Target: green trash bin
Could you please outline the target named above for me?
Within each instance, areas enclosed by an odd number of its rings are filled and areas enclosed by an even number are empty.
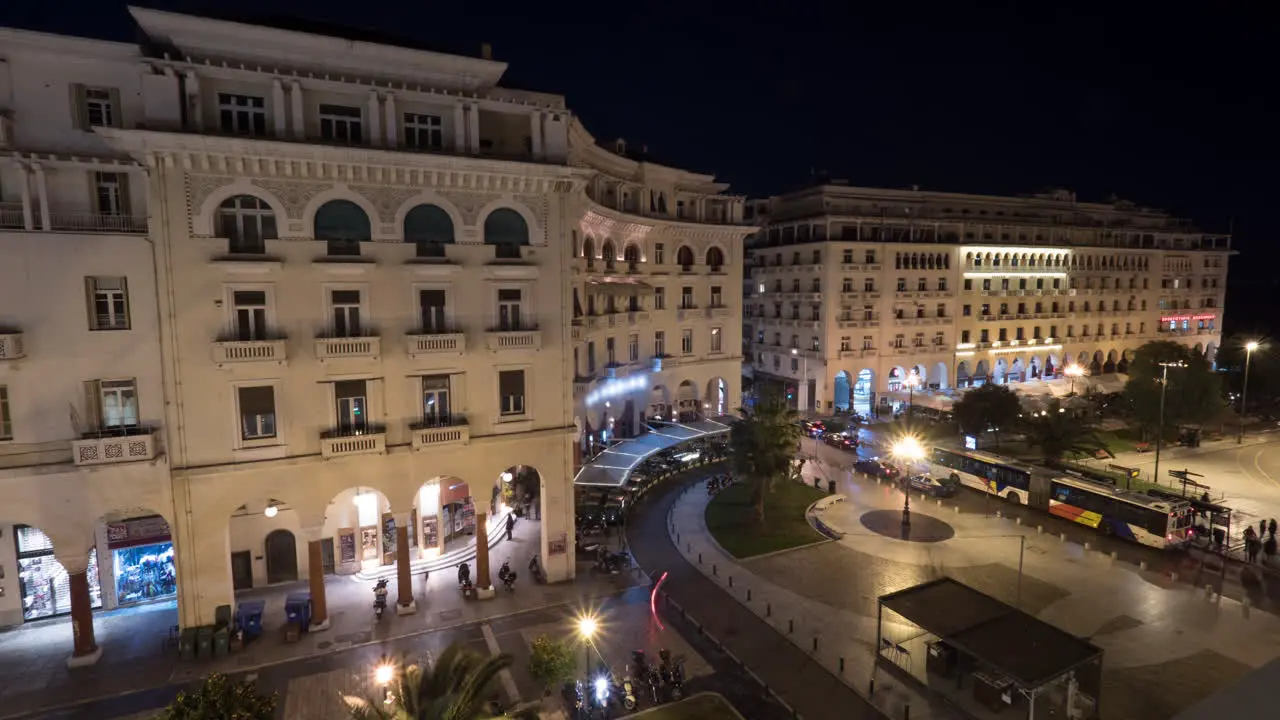
[[[197,635],[197,642],[196,644],[197,656],[201,658],[208,658],[212,657],[213,630],[211,626],[205,626],[199,628]]]
[[[187,628],[181,631],[179,639],[179,654],[181,659],[193,659],[196,653],[197,633],[196,628]]]
[[[223,656],[229,654],[229,644],[230,634],[228,628],[224,626],[216,629],[213,634],[213,650],[214,656]]]

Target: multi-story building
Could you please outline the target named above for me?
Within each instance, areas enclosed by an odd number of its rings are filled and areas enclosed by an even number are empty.
[[[940,389],[1054,377],[1074,363],[1093,374],[1124,372],[1134,349],[1153,339],[1173,339],[1214,357],[1219,347],[1230,237],[1203,232],[1184,220],[1125,202],[1083,203],[1064,190],[1028,197],[995,197],[937,192],[880,190],[827,184],[770,199],[764,229],[752,241],[751,279],[746,300],[754,375],[758,384],[779,384],[800,409],[827,411],[874,404],[877,396],[915,386]]]
[[[625,141],[617,140],[610,151],[599,145],[576,120],[569,129],[570,161],[575,167],[591,170],[584,207],[574,233],[573,310],[575,410],[583,453],[615,437],[626,438],[640,433],[646,420],[686,422],[733,413],[740,404],[743,238],[757,229],[743,224],[744,199],[723,194],[727,187],[712,177],[679,170],[649,161],[644,150],[629,153]]]

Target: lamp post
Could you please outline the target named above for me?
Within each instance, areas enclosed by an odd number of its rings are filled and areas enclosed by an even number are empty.
[[[374,669],[374,683],[384,689],[384,704],[389,705],[395,701],[390,686],[395,674],[395,666],[384,656],[383,661]]]
[[[1076,378],[1084,376],[1087,372],[1080,365],[1073,363],[1065,367],[1064,374],[1071,378],[1071,395],[1075,395],[1074,385]]]
[[[1159,465],[1162,442],[1162,434],[1164,418],[1165,400],[1167,385],[1168,369],[1172,367],[1177,368],[1185,368],[1186,364],[1180,361],[1175,362],[1163,362],[1158,364],[1162,367],[1161,390],[1155,454],[1153,477],[1153,481],[1159,483]]]
[[[1252,353],[1260,347],[1258,341],[1250,341],[1245,345],[1246,353],[1246,362],[1244,374],[1242,397],[1240,409],[1237,443],[1242,444],[1244,422],[1247,409],[1247,394],[1250,363]]]
[[[802,381],[804,386],[806,397],[806,406],[811,398],[808,397],[808,387],[807,356],[801,356],[798,348],[791,349],[791,356],[801,358],[802,362]],[[799,384],[798,382],[797,393],[797,409],[800,409],[799,394]]]
[[[598,624],[595,618],[591,616],[584,616],[578,619],[577,627],[579,634],[584,639],[585,655],[585,664],[584,671],[588,676],[590,673],[590,652],[592,639],[598,628]]]
[[[913,411],[913,396],[914,388],[921,384],[921,379],[914,367],[906,379],[906,383],[909,393],[908,407],[906,417],[906,426],[910,430]]]
[[[921,460],[925,455],[925,451],[919,440],[913,436],[907,435],[896,441],[892,446],[890,452],[892,456],[908,465],[902,477],[904,497],[904,504],[901,525],[905,532],[910,529],[910,503],[909,488],[905,480],[909,476],[910,464]]]

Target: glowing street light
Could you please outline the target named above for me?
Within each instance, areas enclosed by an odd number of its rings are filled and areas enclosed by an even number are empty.
[[[598,622],[594,616],[588,615],[584,615],[578,619],[577,626],[578,633],[584,642],[585,648],[585,671],[590,674],[590,661],[591,655],[590,651],[593,638],[599,627]]]
[[[390,705],[394,702],[394,698],[390,685],[395,675],[395,666],[390,662],[385,660],[374,669],[374,681],[376,685],[384,689],[384,705]]]
[[[890,450],[890,455],[907,464],[907,469],[904,473],[903,480],[904,504],[901,524],[904,532],[908,531],[910,526],[910,502],[909,487],[905,481],[910,472],[910,465],[923,459],[926,455],[924,447],[916,437],[908,435],[900,438],[893,443]]]
[[[1084,368],[1077,364],[1073,363],[1065,367],[1064,374],[1071,378],[1071,394],[1075,395],[1074,384],[1076,378],[1086,375]]]
[[[1250,362],[1253,352],[1259,349],[1260,345],[1258,341],[1250,341],[1245,345],[1246,353],[1246,361],[1239,421],[1237,443],[1242,444],[1244,422],[1247,409],[1247,393]]]

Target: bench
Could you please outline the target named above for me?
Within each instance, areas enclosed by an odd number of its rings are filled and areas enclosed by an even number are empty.
[[[1150,442],[1140,442],[1135,444],[1134,448],[1135,452],[1141,453],[1150,452],[1152,448]]]

